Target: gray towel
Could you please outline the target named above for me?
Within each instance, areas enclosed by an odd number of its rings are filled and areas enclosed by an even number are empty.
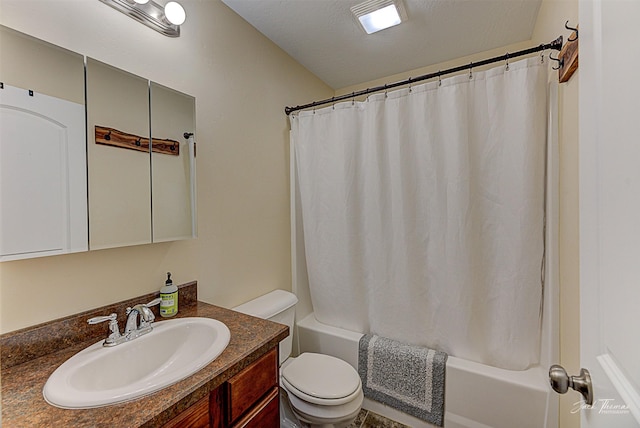
[[[365,396],[438,426],[443,426],[444,420],[444,404],[446,353],[416,346],[409,345],[375,335],[367,334],[360,339],[359,346],[359,359],[358,370],[361,378]]]

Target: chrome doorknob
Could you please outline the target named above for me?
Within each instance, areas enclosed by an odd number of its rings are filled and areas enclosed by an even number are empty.
[[[569,377],[565,369],[559,365],[551,365],[549,372],[549,378],[551,387],[558,393],[563,394],[567,392],[569,388],[573,389],[581,393],[584,398],[587,405],[593,405],[593,391],[591,379],[589,371],[587,369],[581,368],[580,375]]]

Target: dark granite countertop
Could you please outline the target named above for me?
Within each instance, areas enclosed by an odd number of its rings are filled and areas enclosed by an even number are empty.
[[[92,409],[80,410],[67,410],[48,405],[42,395],[42,390],[47,379],[56,368],[73,355],[97,340],[93,338],[9,367],[5,363],[1,372],[2,394],[2,427],[15,427],[136,427],[143,426],[158,427],[203,397],[274,347],[288,335],[288,327],[283,325],[249,316],[202,302],[195,301],[185,307],[181,306],[177,317],[212,317],[227,325],[231,333],[230,343],[223,353],[210,364],[195,374],[160,391],[130,402]],[[15,342],[20,335],[9,335],[14,341],[9,347],[4,337],[3,350],[19,347]]]

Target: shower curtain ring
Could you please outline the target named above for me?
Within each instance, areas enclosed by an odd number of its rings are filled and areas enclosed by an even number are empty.
[[[541,63],[544,63],[544,52],[541,52],[540,56],[541,58]]]
[[[413,78],[409,77],[408,80],[409,86],[408,90],[409,88],[409,93],[413,92],[412,91],[412,87],[411,83],[412,81],[411,79]]]
[[[438,86],[440,87],[442,85],[441,74],[441,70],[438,70]]]
[[[351,95],[352,102],[352,106],[355,105],[355,92],[352,92],[352,97]]]
[[[473,65],[472,61],[471,63],[470,61],[469,68],[469,79],[473,79],[472,71]]]
[[[505,56],[506,58],[506,66],[505,70],[508,71],[509,71],[510,67],[509,66],[509,53],[507,52]]]

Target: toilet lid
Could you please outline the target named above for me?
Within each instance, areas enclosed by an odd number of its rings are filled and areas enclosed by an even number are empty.
[[[286,382],[304,394],[321,399],[339,399],[352,395],[360,386],[360,377],[354,368],[343,360],[327,355],[311,353],[303,353],[283,369],[282,376]]]

